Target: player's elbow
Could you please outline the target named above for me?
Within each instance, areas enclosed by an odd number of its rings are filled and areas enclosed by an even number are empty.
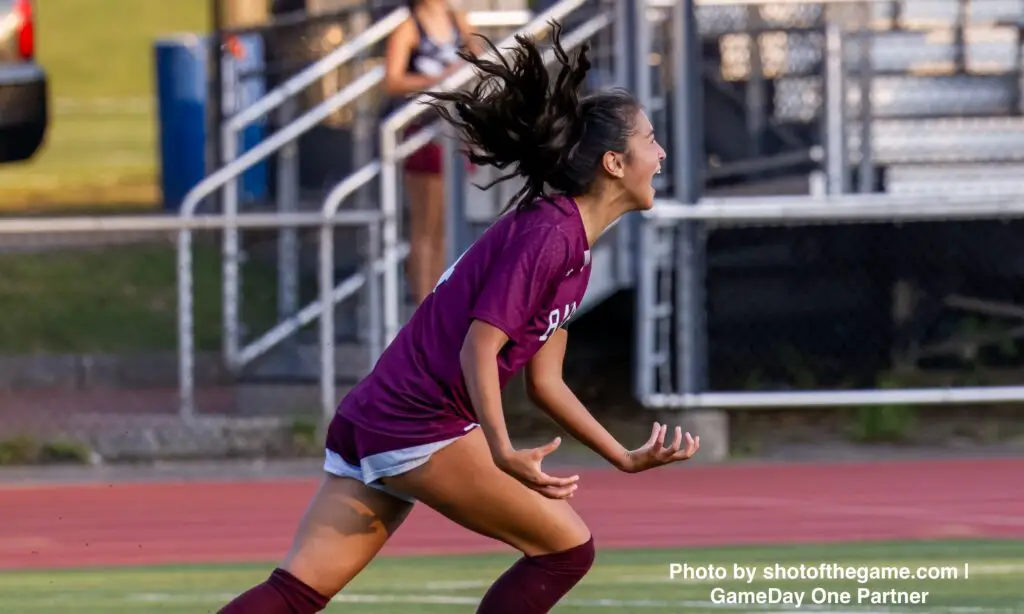
[[[525,386],[528,399],[534,404],[540,407],[544,407],[548,405],[549,401],[557,390],[559,386],[563,385],[562,378],[548,374],[543,375],[527,372],[525,380]]]
[[[389,71],[385,76],[382,83],[382,88],[386,96],[397,97],[406,95],[406,88],[402,87],[403,83],[402,75]]]

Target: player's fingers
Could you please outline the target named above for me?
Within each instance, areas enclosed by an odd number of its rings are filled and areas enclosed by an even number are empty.
[[[682,432],[680,427],[675,427],[673,440],[670,446],[657,451],[656,456],[660,462],[672,462],[673,458],[677,454],[682,443]]]
[[[654,422],[651,434],[644,447],[649,447],[654,445],[656,441],[661,428],[661,424]]]
[[[579,476],[577,475],[566,477],[555,477],[540,471],[538,474],[532,481],[539,486],[548,487],[567,487],[575,485],[579,480]]]
[[[683,442],[683,434],[680,426],[675,426],[674,438],[670,449],[673,453],[679,450]]]
[[[546,497],[553,499],[566,499],[572,497],[576,490],[576,485],[566,487],[548,486],[539,487],[536,490]]]
[[[533,455],[538,458],[541,458],[555,451],[560,445],[561,441],[561,437],[557,437],[547,444],[533,449]]]
[[[673,456],[673,460],[685,460],[693,456],[699,448],[699,437],[693,438],[690,433],[686,433],[686,444],[685,448],[677,452]]]
[[[561,478],[554,478],[546,476],[555,483],[533,483],[528,486],[550,498],[565,498],[572,495],[579,486],[575,483],[570,483],[566,484],[557,482]]]
[[[661,425],[658,433],[656,442],[657,446],[656,450],[661,450],[664,446],[664,442],[667,432],[667,425]]]

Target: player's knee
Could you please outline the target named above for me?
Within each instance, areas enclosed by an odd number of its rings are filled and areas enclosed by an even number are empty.
[[[568,549],[549,554],[531,557],[533,563],[551,572],[561,575],[571,576],[580,579],[590,571],[596,559],[596,551],[593,537],[589,535],[585,542]]]

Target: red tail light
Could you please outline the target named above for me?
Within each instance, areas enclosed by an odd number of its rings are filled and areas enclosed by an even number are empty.
[[[34,31],[32,7],[29,0],[16,0],[14,8],[14,13],[19,17],[18,40],[19,55],[24,59],[32,59],[34,55]]]

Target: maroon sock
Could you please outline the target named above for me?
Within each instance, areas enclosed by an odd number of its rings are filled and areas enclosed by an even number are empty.
[[[546,614],[582,579],[592,566],[595,556],[594,542],[592,536],[587,542],[565,551],[541,556],[524,556],[502,575],[490,588],[477,609],[477,614]]]
[[[221,609],[217,614],[315,614],[325,609],[330,600],[305,584],[288,572],[278,568],[274,570],[267,580],[243,593]]]

